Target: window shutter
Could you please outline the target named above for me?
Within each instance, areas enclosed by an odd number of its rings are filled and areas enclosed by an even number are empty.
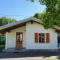
[[[50,42],[49,37],[49,33],[46,33],[46,43],[49,43]]]
[[[38,33],[35,33],[35,43],[39,42],[38,41]]]

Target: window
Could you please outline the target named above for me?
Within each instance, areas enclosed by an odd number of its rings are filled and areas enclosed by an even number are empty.
[[[49,43],[49,33],[35,33],[35,43],[46,43],[44,42]]]
[[[44,33],[39,33],[39,42],[40,42],[44,43],[45,41],[45,37]]]

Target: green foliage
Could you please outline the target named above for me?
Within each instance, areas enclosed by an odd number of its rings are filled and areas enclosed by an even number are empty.
[[[54,22],[51,17],[51,14],[49,14],[45,12],[43,13],[37,13],[33,16],[35,17],[41,20],[42,20],[44,27],[47,28],[53,27]]]
[[[60,0],[38,0],[41,4],[46,6],[46,12],[39,14],[35,14],[35,17],[41,19],[42,19],[43,23],[44,23],[44,27],[49,28],[50,27],[54,27],[55,25],[60,27]]]
[[[9,23],[12,23],[13,21],[13,23],[17,21],[14,19],[7,18],[5,17],[1,17],[0,20],[0,26],[5,25]]]

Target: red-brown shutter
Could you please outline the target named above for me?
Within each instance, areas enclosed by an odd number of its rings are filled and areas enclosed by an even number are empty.
[[[46,43],[49,43],[50,41],[49,37],[49,33],[46,33]]]
[[[38,41],[38,33],[35,33],[35,43],[39,42]]]

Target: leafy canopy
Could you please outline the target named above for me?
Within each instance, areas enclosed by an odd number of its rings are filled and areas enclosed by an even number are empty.
[[[39,13],[35,14],[35,17],[41,19],[42,19],[43,23],[44,23],[44,27],[47,28],[54,27],[55,25],[60,27],[60,0],[37,0],[38,1],[41,2],[39,3],[46,6],[46,11],[43,13]],[[32,0],[31,1],[35,2],[33,1],[37,1],[36,0]]]
[[[17,21],[14,19],[9,18],[5,17],[1,17],[0,20],[0,26],[5,25],[9,23],[13,23]]]

